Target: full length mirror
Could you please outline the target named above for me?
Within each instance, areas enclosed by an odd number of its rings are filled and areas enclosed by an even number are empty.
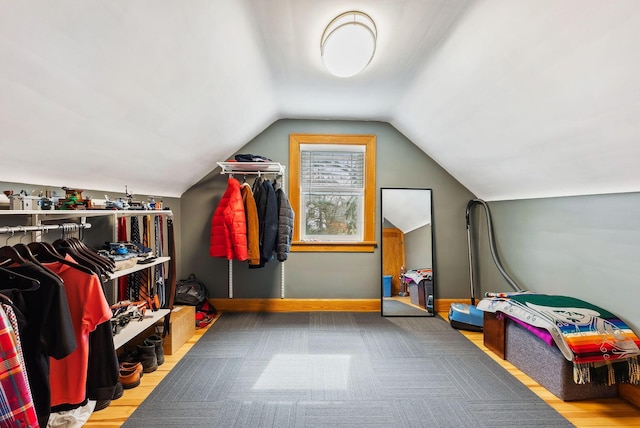
[[[382,316],[434,316],[434,290],[432,219],[432,189],[404,188],[381,188],[382,286],[381,311]]]

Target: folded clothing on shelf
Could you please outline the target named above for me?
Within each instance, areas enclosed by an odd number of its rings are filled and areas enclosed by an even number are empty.
[[[238,154],[234,156],[235,161],[240,162],[271,162],[271,159],[268,158],[260,155],[252,154]]]
[[[116,270],[120,270],[130,268],[142,259],[148,259],[153,254],[151,249],[136,242],[106,242],[102,249],[97,251],[99,254],[112,260],[116,263]],[[121,263],[127,261],[129,263]]]

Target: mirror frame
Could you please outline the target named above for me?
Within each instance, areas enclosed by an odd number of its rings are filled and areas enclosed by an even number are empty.
[[[380,289],[380,314],[384,317],[432,317],[436,316],[435,305],[436,307],[436,279],[433,273],[435,266],[435,255],[434,228],[433,189],[429,188],[390,187],[382,187],[380,190],[380,277],[381,284]],[[432,287],[433,302],[431,312],[425,307],[422,314],[412,310],[411,313],[403,314],[385,314],[384,305],[385,299],[384,290],[385,286],[384,281],[384,235],[385,223],[384,206],[385,202],[384,193],[393,190],[429,191],[430,203],[429,202],[431,234],[431,261],[432,277],[431,281]],[[412,269],[418,269],[421,267],[412,267]],[[425,306],[427,298],[425,295]]]

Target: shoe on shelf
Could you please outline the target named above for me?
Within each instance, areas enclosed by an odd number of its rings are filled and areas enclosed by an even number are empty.
[[[142,365],[144,373],[149,373],[155,371],[158,367],[158,363],[154,344],[148,343],[145,340],[145,343],[136,346],[136,356],[134,356],[134,361],[139,361]]]
[[[142,343],[144,344],[137,345],[133,351],[123,354],[119,357],[120,365],[126,364],[123,366],[129,368],[137,363],[141,364],[144,373],[149,373],[155,371],[158,367],[156,354],[155,351],[155,346],[152,344]]]
[[[112,400],[116,400],[122,397],[124,392],[123,390],[124,388],[120,381],[118,382],[115,387],[113,395]]]
[[[163,339],[158,335],[152,335],[146,338],[144,343],[148,345],[153,344],[155,348],[156,357],[158,366],[163,364],[164,362]]]
[[[139,373],[141,378],[143,375],[143,368],[142,363],[141,363],[137,361],[123,361],[119,363],[119,366],[120,370],[125,369],[130,369],[135,368]]]
[[[105,399],[107,400],[97,400],[93,411],[96,412],[102,410],[106,408],[111,404],[111,400],[109,399]]]
[[[140,383],[140,372],[136,368],[132,367],[133,368],[120,368],[119,375],[119,383],[122,384],[122,388],[129,389],[137,387]]]

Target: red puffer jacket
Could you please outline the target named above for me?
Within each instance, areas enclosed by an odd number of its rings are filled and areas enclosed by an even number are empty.
[[[212,217],[212,222],[210,244],[210,255],[213,257],[224,257],[230,260],[238,260],[242,261],[247,260],[248,256],[247,235],[247,230],[244,206],[240,190],[240,182],[231,176],[228,180],[228,186],[221,200]]]

